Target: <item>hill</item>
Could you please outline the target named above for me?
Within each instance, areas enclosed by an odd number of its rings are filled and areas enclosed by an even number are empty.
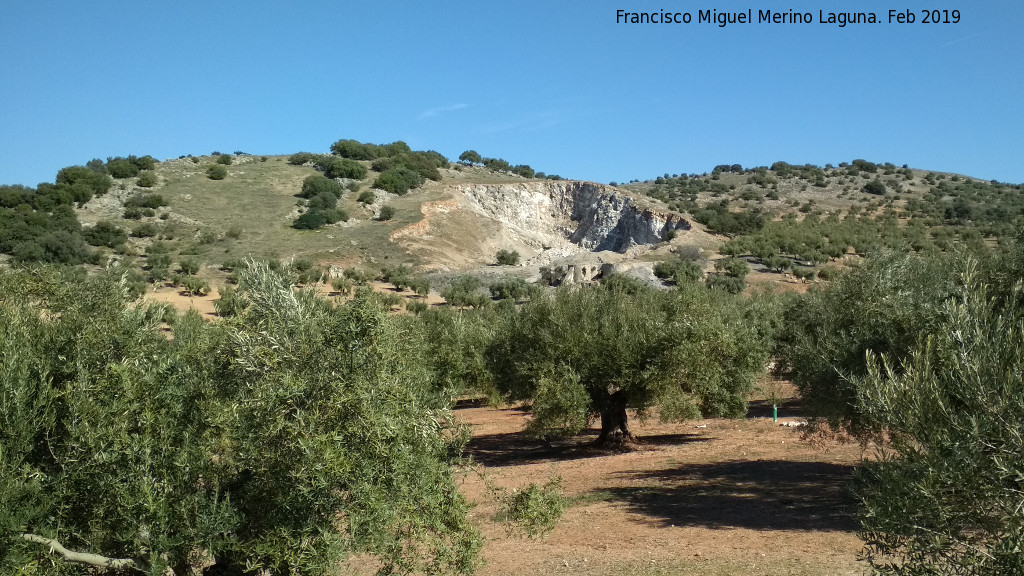
[[[960,244],[985,244],[1012,235],[1024,212],[1024,187],[860,159],[823,167],[777,162],[769,167],[716,166],[709,174],[666,174],[649,181],[604,185],[545,177],[526,166],[466,153],[458,164],[434,152],[416,152],[401,143],[377,146],[339,139],[328,154],[299,153],[289,156],[224,155],[190,156],[158,162],[147,156],[108,159],[62,170],[55,184],[32,189],[4,187],[0,204],[13,230],[0,239],[0,249],[18,259],[123,266],[138,283],[196,296],[231,283],[233,270],[247,257],[288,262],[308,280],[340,278],[346,269],[360,277],[375,278],[385,269],[400,266],[430,278],[435,287],[464,272],[488,279],[511,276],[533,283],[589,282],[611,272],[629,273],[651,282],[674,282],[681,262],[691,261],[692,274],[719,280],[722,286],[737,291],[749,284],[767,284],[800,290],[817,275],[826,279],[831,268],[883,248],[920,251],[947,251]],[[79,228],[46,203],[74,205]],[[58,223],[21,224],[30,207]],[[517,254],[518,266],[494,266],[498,251]],[[742,260],[731,273],[724,270],[723,256]],[[407,190],[394,182],[395,174],[410,178]],[[53,236],[66,223],[71,237]]]

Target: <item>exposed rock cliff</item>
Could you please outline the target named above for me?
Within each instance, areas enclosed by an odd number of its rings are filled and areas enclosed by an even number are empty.
[[[586,250],[625,252],[633,246],[655,244],[661,241],[669,230],[689,230],[690,224],[677,214],[659,213],[640,208],[632,198],[598,184],[572,181],[535,182],[483,185],[464,185],[457,187],[465,196],[470,207],[485,216],[500,222],[525,241],[546,244],[554,237],[563,238]]]

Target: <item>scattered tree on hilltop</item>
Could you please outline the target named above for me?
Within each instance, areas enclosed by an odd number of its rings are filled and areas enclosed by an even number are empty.
[[[470,165],[483,164],[483,158],[474,150],[465,150],[459,157],[459,161],[465,164]]]

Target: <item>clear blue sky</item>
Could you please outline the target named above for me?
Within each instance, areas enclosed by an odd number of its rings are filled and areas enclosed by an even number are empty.
[[[767,165],[777,160],[820,165],[863,158],[1016,183],[1024,182],[1024,4],[1014,1],[944,3],[794,2],[770,8],[813,12],[814,24],[696,24],[699,9],[758,11],[767,3],[748,0],[701,4],[673,0],[452,2],[448,1],[164,2],[66,2],[7,0],[0,6],[0,183],[33,185],[52,179],[59,168],[113,155],[150,154],[160,159],[214,151],[286,154],[300,151],[325,152],[339,137],[375,142],[403,140],[418,149],[435,149],[454,159],[466,148],[567,177],[605,182],[707,171],[719,164]],[[816,23],[820,6],[874,12],[886,22],[889,8],[914,10],[919,23],[834,26]],[[687,25],[616,25],[616,9],[693,12],[694,22]],[[959,8],[960,24],[921,24],[921,8]]]

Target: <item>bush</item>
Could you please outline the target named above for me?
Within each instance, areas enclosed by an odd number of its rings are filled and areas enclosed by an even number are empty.
[[[816,271],[814,268],[804,267],[796,267],[792,270],[795,277],[801,280],[809,280],[813,279],[816,275]]]
[[[291,165],[303,165],[313,161],[319,156],[313,153],[303,152],[299,153],[293,154],[288,158],[287,163]]]
[[[324,170],[326,177],[331,178],[345,178],[349,179],[360,180],[366,177],[368,172],[367,168],[358,162],[347,158],[333,158]]]
[[[365,190],[358,196],[357,201],[364,204],[371,204],[375,202],[376,198],[375,193],[370,190]]]
[[[450,306],[480,308],[490,303],[488,296],[480,291],[481,284],[478,279],[474,277],[466,275],[462,275],[452,279],[448,286],[441,291],[441,295]]]
[[[332,209],[337,205],[338,197],[329,192],[322,192],[308,200],[307,205],[310,211],[318,211]]]
[[[489,290],[493,298],[501,300],[511,300],[516,301],[528,299],[536,293],[537,288],[520,278],[504,278],[493,282],[489,286]]]
[[[420,315],[428,309],[427,303],[421,300],[410,299],[406,301],[405,305],[407,311],[416,315]]]
[[[506,266],[515,266],[519,264],[520,256],[518,251],[501,249],[497,252],[495,257],[496,259],[497,265]]]
[[[293,228],[303,230],[313,230],[321,228],[327,225],[327,218],[325,214],[319,211],[312,210],[298,217],[293,223]]]
[[[383,190],[399,195],[406,195],[410,189],[420,186],[425,179],[416,172],[404,167],[398,167],[396,168],[390,168],[381,173],[375,180],[373,184],[374,187]]]
[[[375,218],[379,221],[387,221],[392,219],[395,214],[395,210],[393,206],[389,205],[383,205],[380,209],[379,215]]]
[[[517,165],[511,168],[511,172],[516,175],[526,178],[535,178],[535,171],[528,165]]]
[[[364,285],[375,278],[376,274],[372,272],[355,268],[347,268],[343,270],[343,276],[358,285]]]
[[[181,258],[179,261],[179,267],[181,272],[186,275],[194,275],[199,271],[201,264],[196,258]]]
[[[156,209],[168,205],[168,203],[164,197],[160,194],[144,193],[144,194],[135,194],[124,202],[125,207],[144,208]]]
[[[106,164],[106,170],[112,177],[120,179],[128,178],[137,176],[140,172],[140,168],[132,163],[127,159],[121,157],[109,159]]]
[[[224,166],[220,165],[212,165],[207,168],[206,173],[209,179],[214,180],[223,180],[228,174],[227,170]]]
[[[101,220],[92,227],[83,230],[83,236],[86,242],[93,246],[103,246],[113,248],[126,242],[127,238],[126,232],[109,221]]]
[[[570,499],[565,496],[561,486],[562,478],[554,475],[544,484],[531,483],[521,490],[515,489],[510,491],[492,486],[488,486],[499,502],[499,519],[505,526],[510,535],[520,530],[531,538],[541,537],[551,532],[569,506]]]
[[[111,177],[106,174],[102,174],[83,166],[72,166],[60,170],[57,175],[55,181],[57,185],[65,184],[73,188],[79,184],[83,186],[94,195],[99,196],[107,192],[113,183]]]
[[[343,187],[338,182],[320,174],[313,174],[304,179],[299,197],[306,198],[312,198],[320,194],[328,193],[332,195],[336,198],[340,198],[344,191]]]
[[[331,149],[332,154],[346,158],[356,160],[373,160],[382,155],[378,146],[371,144],[364,144],[355,140],[347,139],[342,139],[332,144]]]
[[[210,286],[206,281],[194,276],[179,276],[174,279],[176,285],[181,286],[184,292],[190,296],[204,296],[209,294],[210,290]]]
[[[334,224],[338,222],[347,222],[349,219],[349,214],[343,208],[336,208],[325,210],[322,212],[327,221],[328,224]]]
[[[876,179],[869,182],[864,185],[863,190],[867,193],[877,195],[884,195],[886,192],[886,184],[881,181]]]
[[[231,165],[233,161],[233,156],[225,154],[221,154],[216,156],[216,163],[223,165]]]
[[[153,171],[149,170],[139,171],[137,183],[138,186],[148,188],[157,185],[158,179]]]
[[[740,294],[745,288],[745,282],[743,278],[724,275],[711,275],[706,281],[707,288],[722,290],[731,294]]]
[[[716,270],[725,274],[728,276],[743,279],[749,272],[749,266],[745,260],[734,257],[717,260],[714,265]]]
[[[156,236],[157,232],[157,228],[156,225],[150,222],[144,222],[133,227],[131,234],[133,237],[142,238],[150,238]]]

